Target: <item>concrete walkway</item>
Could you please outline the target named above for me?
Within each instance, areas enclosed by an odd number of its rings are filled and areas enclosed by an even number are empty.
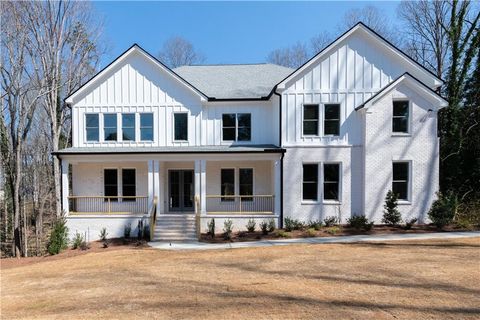
[[[242,248],[263,247],[280,246],[296,244],[311,244],[334,243],[350,243],[372,241],[386,241],[409,240],[444,239],[466,238],[473,237],[480,237],[480,231],[473,231],[471,232],[445,232],[414,234],[396,234],[374,235],[361,235],[347,236],[325,237],[300,238],[292,239],[265,240],[245,242],[223,243],[208,243],[195,241],[191,242],[148,242],[150,246],[157,249],[174,250],[210,250],[227,249]]]

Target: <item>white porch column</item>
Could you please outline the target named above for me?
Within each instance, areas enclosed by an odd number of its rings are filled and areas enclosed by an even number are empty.
[[[281,162],[278,158],[278,160],[273,160],[274,182],[274,211],[275,215],[280,215],[281,205]]]
[[[200,209],[201,215],[206,215],[206,164],[206,160],[200,160]]]
[[[157,205],[156,209],[157,217],[160,212],[160,205],[163,203],[161,198],[160,181],[160,172],[161,168],[160,163],[158,160],[154,160],[153,167],[154,167],[153,176],[153,184],[154,194],[153,196],[157,198]]]
[[[194,165],[194,191],[195,199],[197,199],[200,199],[201,195],[201,160],[195,160]],[[195,201],[195,205],[196,207],[197,205],[197,204],[196,200]],[[201,209],[199,208],[198,208],[199,211]],[[197,208],[195,207],[195,211]],[[200,205],[199,202],[198,205]]]
[[[69,213],[69,202],[68,198],[69,194],[69,181],[68,177],[69,169],[69,161],[64,159],[63,158],[61,162],[62,166],[61,171],[62,175],[61,179],[62,187],[62,210],[64,214],[68,215]]]
[[[148,160],[148,189],[147,193],[148,199],[148,203],[147,207],[148,209],[148,213],[150,213],[152,208],[154,193],[154,161],[152,160]]]

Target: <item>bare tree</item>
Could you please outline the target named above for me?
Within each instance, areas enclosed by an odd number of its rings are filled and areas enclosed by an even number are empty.
[[[171,68],[174,68],[186,65],[189,65],[201,63],[205,61],[205,57],[195,49],[192,43],[185,39],[179,36],[175,36],[167,40],[163,45],[162,49],[159,53],[158,56],[161,61]]]
[[[311,38],[310,43],[313,55],[317,54],[318,53],[325,48],[328,44],[332,42],[333,38],[331,34],[325,31],[323,31]]]
[[[447,24],[449,4],[445,1],[434,1],[422,0],[414,2],[403,0],[398,8],[398,14],[405,26],[402,30],[405,35],[405,48],[408,54],[417,61],[435,73],[438,77],[442,78],[444,74],[446,61],[449,48],[447,33],[442,26]]]
[[[271,63],[281,65],[287,67],[293,68],[297,68],[307,61],[309,54],[306,45],[298,41],[294,46],[288,47],[271,51],[267,57],[267,61]]]
[[[36,79],[49,93],[42,98],[42,104],[47,114],[50,127],[51,150],[55,151],[64,146],[69,142],[63,138],[70,131],[65,126],[69,116],[69,109],[63,102],[63,97],[67,96],[82,84],[96,69],[102,49],[97,45],[101,26],[93,17],[89,3],[80,1],[26,1],[21,3],[25,14],[25,24],[32,40],[28,47],[32,60],[33,73]],[[56,200],[56,209],[57,217],[61,215],[60,165],[58,159],[53,157],[53,165],[54,181]]]

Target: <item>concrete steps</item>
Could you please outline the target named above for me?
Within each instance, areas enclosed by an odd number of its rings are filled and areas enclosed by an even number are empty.
[[[154,241],[188,241],[197,240],[196,233],[196,224],[195,215],[188,213],[180,214],[163,214],[158,216],[154,230]]]

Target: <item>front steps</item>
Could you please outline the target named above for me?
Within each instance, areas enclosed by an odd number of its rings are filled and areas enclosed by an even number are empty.
[[[181,214],[164,214],[158,215],[154,231],[153,241],[193,241],[197,240],[196,231],[196,226],[195,215],[191,213],[183,213]]]

